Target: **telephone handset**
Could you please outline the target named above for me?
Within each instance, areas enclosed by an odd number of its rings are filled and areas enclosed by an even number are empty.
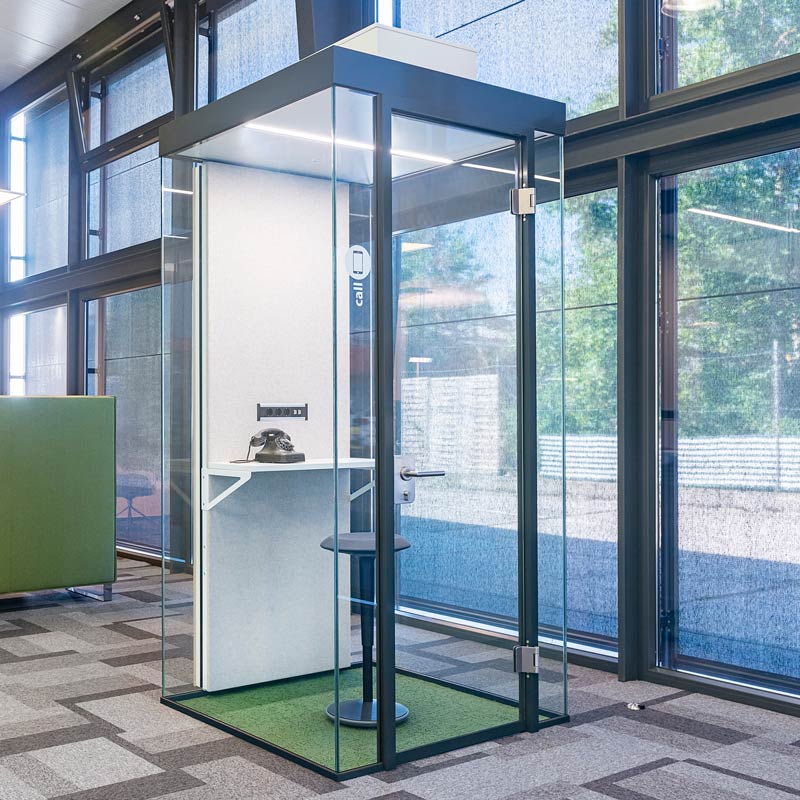
[[[249,448],[263,448],[255,454],[255,461],[262,463],[295,463],[305,461],[305,454],[296,451],[289,435],[281,429],[269,428],[261,431],[250,439]]]

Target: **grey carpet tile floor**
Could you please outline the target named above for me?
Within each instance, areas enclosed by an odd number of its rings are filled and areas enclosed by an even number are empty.
[[[613,675],[569,665],[570,722],[535,734],[521,734],[399,766],[397,770],[337,783],[159,704],[161,673],[160,569],[131,561],[121,561],[113,601],[104,604],[58,591],[0,598],[0,800],[147,800],[159,798],[174,800],[290,800],[327,796],[334,800],[524,800],[601,800],[606,797],[621,800],[786,800],[800,797],[800,719],[642,682],[619,684]],[[398,629],[399,662],[436,676],[503,694],[514,690],[506,652],[404,626]],[[167,582],[166,684],[176,691],[192,683],[192,585],[186,576],[175,575]],[[543,672],[543,693],[557,705],[561,695],[559,665],[550,662]],[[644,711],[629,711],[628,702],[644,703]],[[358,628],[354,625],[354,653],[358,652]]]

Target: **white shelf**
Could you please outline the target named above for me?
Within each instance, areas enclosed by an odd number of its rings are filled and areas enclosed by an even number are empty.
[[[329,470],[335,469],[334,459],[311,459],[306,461],[287,464],[248,462],[244,463],[226,462],[213,462],[201,471],[202,487],[202,510],[209,511],[248,482],[255,473],[295,472]],[[208,480],[210,476],[235,478],[237,480],[211,499],[208,495]],[[363,458],[347,458],[338,460],[338,469],[374,469],[374,460]],[[360,491],[350,498],[357,497]]]
[[[310,459],[306,461],[286,464],[251,462],[244,463],[226,462],[211,462],[205,470],[206,474],[227,476],[234,474],[264,472],[301,471],[334,469],[334,459]],[[338,462],[339,469],[370,469],[374,467],[374,460],[363,458],[341,458]]]

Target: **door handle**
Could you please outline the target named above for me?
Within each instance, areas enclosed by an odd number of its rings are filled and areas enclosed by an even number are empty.
[[[441,477],[446,475],[445,471],[440,470],[418,471],[415,469],[407,467],[402,467],[399,472],[400,476],[403,480],[408,481],[414,478]]]

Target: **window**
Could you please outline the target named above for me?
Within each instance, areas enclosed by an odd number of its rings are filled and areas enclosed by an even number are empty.
[[[88,110],[84,113],[87,147],[91,149],[139,127],[172,111],[172,94],[165,49],[160,46],[107,73],[92,74],[89,92]]]
[[[575,117],[618,105],[617,0],[490,0],[466,3],[459,0],[445,0],[433,3],[428,0],[398,0],[400,27],[473,48],[478,52],[478,79],[517,90],[563,101],[567,104],[568,116]]]
[[[88,231],[87,256],[92,257],[158,238],[161,232],[161,168],[157,144],[153,144],[88,173]]]
[[[564,212],[565,342],[564,382],[565,394],[567,549],[567,617],[571,638],[595,639],[605,649],[617,635],[617,191],[612,189],[566,199]],[[560,368],[561,326],[560,265],[545,257],[537,260],[537,350],[539,365],[540,480],[545,483],[559,479],[561,472],[561,391]],[[552,205],[544,203],[537,209],[537,243],[557,236],[558,220]],[[540,536],[540,557],[561,558],[558,537]],[[556,597],[551,605],[560,607]]]
[[[800,17],[796,0],[691,0],[661,0],[662,92],[672,89],[716,77],[800,52]]]
[[[198,60],[198,98],[200,106],[206,104],[210,99],[222,97],[281,69],[299,60],[296,5],[294,0],[237,0],[216,12],[211,34],[200,38],[198,49],[201,56]],[[208,87],[209,74],[216,75],[215,86]],[[214,58],[214,70],[209,70],[209,61]]]
[[[158,552],[161,542],[161,359],[160,334],[161,290],[156,286],[91,300],[86,305],[86,379],[87,395],[114,395],[117,400],[117,544]]]
[[[660,663],[665,667],[732,677],[745,682],[800,689],[800,630],[796,621],[800,565],[800,334],[800,150],[793,150],[664,178],[661,183],[661,420]]]
[[[8,318],[8,394],[13,395],[66,395],[66,306],[59,306],[47,309],[16,314]]]
[[[66,265],[68,260],[68,217],[69,111],[65,90],[60,90],[10,118],[10,189],[26,195],[11,202],[9,213],[9,280],[14,281]]]

